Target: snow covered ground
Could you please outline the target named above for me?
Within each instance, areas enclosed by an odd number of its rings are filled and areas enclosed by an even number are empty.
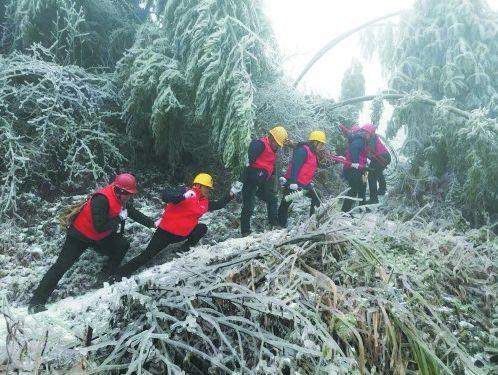
[[[199,245],[186,254],[175,254],[176,245],[171,246],[158,255],[151,265],[138,275],[111,286],[98,287],[95,276],[104,264],[105,258],[89,248],[64,276],[48,302],[48,311],[33,315],[27,315],[27,302],[46,271],[55,261],[65,238],[65,232],[58,222],[58,212],[66,205],[84,199],[85,195],[63,198],[53,203],[45,201],[34,195],[24,197],[31,207],[36,208],[29,221],[22,226],[5,223],[0,225],[0,234],[5,251],[0,254],[0,286],[3,310],[6,314],[5,319],[0,319],[0,341],[6,342],[13,337],[12,326],[23,334],[16,336],[26,340],[24,363],[14,364],[19,369],[31,370],[38,364],[34,354],[43,352],[45,358],[51,358],[55,368],[64,368],[84,360],[84,352],[80,349],[71,349],[82,344],[87,327],[91,326],[95,332],[102,332],[109,319],[109,313],[124,292],[135,289],[138,280],[173,278],[188,268],[189,263],[208,262],[217,257],[239,252],[249,246],[259,246],[263,242],[267,245],[277,241],[282,233],[278,231],[267,231],[266,208],[262,202],[258,202],[252,222],[255,235],[239,239],[240,199],[232,201],[225,209],[206,214],[201,221],[208,225],[209,232]],[[126,226],[126,236],[131,242],[131,248],[125,260],[135,256],[144,249],[154,231],[129,220]],[[146,189],[135,201],[135,206],[148,216],[158,218],[163,208],[159,200],[152,197],[158,196],[159,186]],[[294,225],[308,218],[309,200],[304,198],[291,205],[289,223]],[[16,358],[14,353],[7,353],[5,344],[0,351],[0,363],[6,363],[8,357]]]
[[[27,307],[10,307],[6,298],[3,295],[3,310],[7,316],[0,321],[0,339],[8,342],[10,333],[17,331],[22,334],[16,336],[17,340],[25,341],[20,345],[13,345],[19,350],[26,350],[26,355],[6,351],[8,345],[4,345],[0,351],[0,364],[7,362],[8,357],[25,360],[14,360],[10,365],[12,370],[32,372],[37,367],[37,356],[43,351],[44,357],[56,368],[68,368],[75,365],[81,370],[86,352],[82,347],[88,327],[92,327],[95,334],[106,331],[111,311],[116,307],[121,295],[132,292],[137,286],[150,280],[155,282],[159,280],[174,284],[180,277],[187,277],[188,271],[193,265],[197,266],[234,254],[238,254],[249,247],[269,245],[279,241],[284,231],[273,231],[242,238],[235,238],[216,245],[200,245],[166,263],[153,266],[134,276],[113,285],[105,284],[103,288],[97,289],[76,297],[67,297],[49,305],[47,311],[32,315],[27,314]]]
[[[33,210],[31,221],[20,226],[15,226],[10,223],[0,224],[0,241],[4,249],[0,254],[0,290],[6,292],[7,301],[14,306],[23,306],[29,301],[32,292],[50,266],[55,262],[65,239],[65,230],[58,224],[58,214],[64,206],[85,199],[86,195],[71,197],[65,197],[53,203],[45,201],[34,195],[30,195],[23,198]],[[89,248],[64,276],[48,302],[54,302],[66,297],[78,295],[96,287],[96,275],[105,263],[105,258]],[[206,214],[200,221],[208,225],[208,232],[200,244],[213,244],[239,236],[240,210],[240,199],[233,201],[224,209]],[[126,237],[132,244],[124,261],[132,258],[145,249],[154,231],[128,219],[126,226]],[[158,197],[161,186],[155,186],[145,189],[135,201],[135,206],[148,216],[155,219],[160,217],[163,207]],[[265,204],[258,201],[252,221],[253,232],[262,232],[268,229]],[[304,198],[292,206],[289,222],[291,226],[297,222],[307,218],[309,200]],[[171,259],[178,245],[173,245],[158,255],[152,264],[160,264]]]
[[[12,231],[9,238],[17,238],[2,256],[2,306],[3,318],[0,322],[0,340],[6,344],[0,347],[0,371],[18,371],[22,373],[33,373],[41,364],[52,373],[78,373],[94,368],[95,363],[89,363],[87,353],[86,340],[88,327],[92,328],[92,345],[100,345],[99,335],[104,331],[112,339],[109,329],[114,314],[123,303],[122,295],[142,297],[138,290],[150,281],[155,285],[172,286],[192,275],[192,269],[201,272],[204,265],[234,255],[241,255],[251,249],[270,249],[286,237],[305,234],[317,229],[315,219],[307,220],[309,201],[305,199],[294,203],[290,218],[290,227],[286,230],[264,231],[266,211],[263,205],[259,204],[253,221],[258,232],[248,237],[238,239],[238,218],[240,205],[234,201],[225,209],[207,215],[202,219],[211,228],[207,236],[200,245],[183,254],[175,254],[174,246],[163,252],[154,263],[136,275],[119,283],[98,288],[94,286],[95,274],[103,263],[103,257],[89,250],[61,282],[61,288],[53,297],[47,311],[33,315],[27,315],[26,303],[32,289],[57,255],[64,233],[57,226],[55,219],[58,206],[42,206],[52,214],[26,230]],[[328,209],[331,216],[323,219],[321,224],[330,230],[340,229],[346,237],[352,236],[374,246],[376,256],[382,256],[382,263],[390,265],[373,279],[378,280],[394,266],[399,274],[421,285],[434,278],[436,260],[447,262],[450,270],[465,263],[473,246],[472,237],[464,238],[449,231],[432,228],[427,224],[391,221],[381,213],[356,214],[352,217],[339,214],[334,202]],[[132,241],[132,256],[145,247],[153,231],[136,224],[127,225],[127,234]],[[451,298],[436,309],[449,327],[458,326],[453,316],[455,298]],[[137,202],[138,208],[152,217],[159,215],[162,206],[142,197]],[[454,331],[459,339],[470,340],[464,331]],[[342,260],[329,259],[331,265],[339,261],[347,265],[347,257]],[[337,279],[330,275],[337,283],[349,276],[347,272]],[[473,328],[472,332],[482,333],[481,341],[487,340],[486,334]],[[476,322],[468,317],[460,318],[469,321],[475,328]],[[348,283],[343,284],[342,294],[348,289]],[[389,278],[394,286],[398,277]],[[462,259],[449,256],[448,250]],[[352,317],[355,311],[344,311]],[[393,289],[389,287],[384,292],[391,293]],[[361,279],[352,278],[351,283]],[[350,259],[359,259],[357,254]],[[53,233],[51,237],[43,233]],[[91,351],[95,356],[95,346]],[[491,245],[488,240],[486,249]],[[131,317],[127,324],[134,321]]]

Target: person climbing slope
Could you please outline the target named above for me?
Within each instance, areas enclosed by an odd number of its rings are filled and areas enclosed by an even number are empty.
[[[284,193],[278,211],[278,216],[279,224],[283,227],[287,227],[288,214],[288,210],[292,201],[286,199],[287,195],[302,189],[306,191],[305,196],[311,198],[310,213],[310,217],[314,212],[316,207],[320,206],[320,201],[312,184],[318,164],[318,160],[317,156],[324,147],[326,143],[326,136],[323,131],[317,130],[311,132],[308,138],[308,142],[299,143],[295,148],[290,162],[284,177],[280,178],[281,183],[284,187]]]
[[[165,189],[161,195],[165,206],[161,219],[156,222],[157,228],[147,247],[143,252],[120,267],[109,280],[114,281],[119,280],[123,277],[128,277],[151,260],[160,252],[169,245],[184,241],[179,251],[188,251],[190,247],[195,246],[206,233],[208,229],[206,225],[198,222],[205,213],[223,208],[234,198],[234,190],[218,201],[209,201],[210,192],[213,187],[213,179],[209,174],[201,173],[194,178],[192,187],[180,187],[176,189]]]
[[[343,169],[343,176],[348,183],[350,189],[347,194],[348,196],[361,199],[360,205],[366,204],[365,196],[366,190],[366,184],[363,180],[367,163],[367,157],[368,151],[366,143],[371,134],[366,131],[361,129],[351,133],[349,145],[346,151]],[[350,199],[344,199],[342,207],[342,212],[349,212],[351,209],[354,201]]]
[[[378,203],[378,195],[385,195],[387,187],[385,177],[383,172],[391,162],[391,156],[387,148],[380,138],[376,133],[376,127],[372,124],[365,124],[361,128],[370,135],[367,143],[368,159],[370,160],[368,177],[369,193],[370,196],[367,204],[374,204]]]
[[[242,193],[241,228],[241,235],[246,236],[251,233],[250,226],[250,222],[254,209],[256,196],[263,201],[266,202],[268,218],[270,225],[274,226],[278,225],[277,207],[277,198],[275,193],[272,188],[271,178],[274,174],[275,166],[278,150],[285,144],[288,139],[287,131],[281,126],[276,126],[270,130],[268,135],[257,140],[253,140],[249,146],[248,153],[249,165],[245,168],[242,180],[243,184]]]
[[[113,183],[95,192],[82,207],[68,228],[64,245],[56,261],[49,269],[43,277],[29,302],[28,311],[34,313],[45,310],[45,304],[61,278],[72,266],[88,247],[95,249],[98,253],[108,256],[108,260],[101,273],[100,278],[105,279],[114,272],[121,262],[130,246],[129,242],[124,238],[123,233],[117,233],[119,225],[129,217],[135,221],[147,227],[154,228],[154,221],[141,213],[133,207],[129,199],[138,192],[136,180],[134,176],[126,172],[115,177]]]

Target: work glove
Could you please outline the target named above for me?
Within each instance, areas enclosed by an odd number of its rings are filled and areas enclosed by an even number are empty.
[[[187,199],[196,197],[196,193],[194,191],[190,190],[189,190],[187,191],[183,194],[183,196],[186,200]]]
[[[127,209],[122,209],[119,214],[120,219],[122,220],[126,220],[128,216]]]
[[[233,183],[231,188],[230,190],[230,194],[231,196],[235,196],[239,193],[241,192],[243,186],[242,182],[238,181],[237,181]]]
[[[294,183],[289,185],[289,189],[294,191],[298,190],[298,184]]]
[[[282,177],[279,178],[280,187],[281,186],[285,186],[286,182],[287,184],[287,180],[286,178],[282,176]]]
[[[154,227],[157,228],[158,228],[161,222],[165,210],[163,209],[159,218],[160,219],[157,219],[154,223]]]
[[[355,169],[359,169],[359,163],[351,163],[351,167]]]

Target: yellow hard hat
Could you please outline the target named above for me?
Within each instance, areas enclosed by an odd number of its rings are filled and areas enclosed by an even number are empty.
[[[325,144],[326,142],[326,134],[322,131],[317,130],[315,131],[310,132],[308,140],[311,141],[317,141]]]
[[[208,174],[204,173],[199,173],[194,179],[193,184],[198,184],[211,188],[213,188],[213,181],[212,177]]]
[[[273,137],[279,146],[282,147],[287,140],[288,138],[288,134],[284,127],[280,126],[275,126],[277,127],[272,128],[269,132]]]

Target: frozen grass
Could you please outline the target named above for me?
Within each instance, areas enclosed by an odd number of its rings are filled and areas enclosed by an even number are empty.
[[[336,201],[328,201],[316,217],[292,225],[288,230],[267,232],[249,237],[200,246],[168,263],[151,267],[134,278],[74,299],[62,300],[51,306],[48,312],[26,317],[24,308],[3,309],[10,317],[1,330],[10,329],[3,361],[13,368],[32,370],[35,366],[65,369],[76,366],[90,372],[117,373],[122,369],[138,373],[205,373],[210,370],[225,373],[276,373],[283,371],[306,373],[458,373],[489,373],[496,364],[496,305],[497,239],[487,230],[473,230],[463,234],[435,227],[416,216],[409,222],[392,221],[377,213],[356,213],[354,218],[338,213]],[[223,219],[229,222],[237,215],[228,210],[206,220]],[[85,328],[93,326],[91,347],[85,347]],[[223,223],[218,230],[212,225],[212,238],[223,239]],[[291,218],[303,217],[304,201]],[[234,222],[225,232],[231,236],[237,228]],[[44,355],[38,355],[44,345]]]

